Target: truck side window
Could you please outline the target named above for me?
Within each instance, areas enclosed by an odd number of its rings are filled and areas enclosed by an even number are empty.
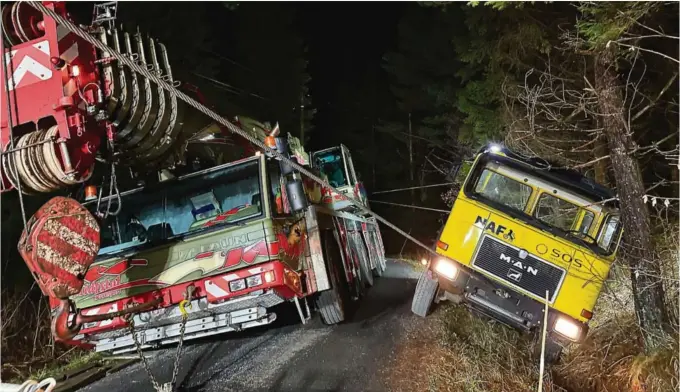
[[[599,247],[603,249],[611,252],[616,243],[614,241],[618,235],[620,231],[620,220],[619,216],[615,215],[609,215],[607,219],[601,232],[600,238],[598,239],[598,243]]]
[[[319,154],[315,156],[316,164],[320,171],[327,176],[328,179],[331,186],[338,187],[348,185],[347,179],[345,173],[344,162],[341,150],[339,148]]]

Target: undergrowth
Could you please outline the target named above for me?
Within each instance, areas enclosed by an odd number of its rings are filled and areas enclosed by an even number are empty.
[[[1,296],[2,305],[0,309],[2,354],[1,355],[2,370],[0,377],[4,382],[11,382],[20,384],[29,379],[39,380],[79,366],[95,358],[95,354],[79,348],[64,345],[54,341],[51,335],[49,309],[47,298],[40,296],[39,290],[34,287],[33,291],[22,293],[3,290]]]

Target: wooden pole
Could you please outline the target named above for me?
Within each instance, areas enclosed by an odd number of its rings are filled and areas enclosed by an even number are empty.
[[[549,298],[549,291],[546,290],[545,302],[544,319],[542,331],[541,353],[540,364],[539,377],[538,392],[542,392],[543,388],[543,383],[545,363],[545,347],[547,332],[548,316],[549,306],[548,308]]]

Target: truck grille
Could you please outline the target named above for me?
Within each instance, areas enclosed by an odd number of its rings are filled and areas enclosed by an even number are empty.
[[[500,278],[514,286],[530,292],[535,295],[545,299],[546,289],[550,294],[550,302],[552,303],[560,287],[566,271],[556,266],[541,260],[529,254],[524,255],[525,259],[520,257],[520,250],[489,236],[484,236],[473,260],[473,266]]]

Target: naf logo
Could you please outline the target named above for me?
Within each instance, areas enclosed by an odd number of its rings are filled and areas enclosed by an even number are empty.
[[[509,241],[513,241],[515,237],[513,230],[505,227],[487,219],[477,216],[475,222],[475,226],[482,227],[484,231],[488,231],[496,235],[503,235],[503,238]]]

